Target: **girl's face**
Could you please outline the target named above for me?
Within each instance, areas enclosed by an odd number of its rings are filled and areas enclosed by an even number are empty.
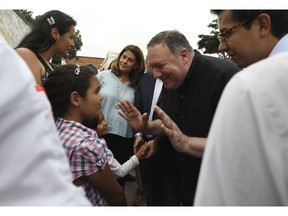
[[[119,68],[121,72],[121,73],[125,74],[129,74],[134,68],[135,67],[137,62],[136,61],[136,56],[130,51],[128,50],[124,52],[121,56],[119,62]]]
[[[107,134],[108,134],[108,125],[106,120],[105,119],[103,114],[102,113],[101,111],[98,118],[99,120],[96,130],[96,131],[99,137],[101,137]]]
[[[94,77],[91,79],[90,87],[88,88],[86,97],[80,99],[80,104],[79,109],[80,115],[81,115],[83,119],[88,118],[92,118],[97,117],[99,116],[102,104],[103,97],[101,96],[99,92],[100,90],[100,83],[96,76],[92,76]]]
[[[61,36],[58,32],[58,36],[54,45],[55,45],[55,53],[62,56],[66,56],[68,54],[68,50],[75,45],[74,43],[75,27],[73,24],[70,28],[70,30]]]

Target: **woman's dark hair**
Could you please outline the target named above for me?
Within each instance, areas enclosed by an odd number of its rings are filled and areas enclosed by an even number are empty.
[[[115,59],[111,61],[108,67],[108,71],[109,70],[111,69],[113,64],[114,64],[115,60]]]
[[[80,66],[75,64],[67,64],[58,67],[49,75],[43,86],[45,88],[47,95],[52,107],[53,113],[55,119],[58,117],[62,117],[71,105],[70,101],[70,97],[71,93],[75,91],[82,97],[86,97],[87,91],[90,86],[92,78],[96,77],[94,71],[89,67],[84,65]]]
[[[71,26],[76,26],[76,21],[70,16],[60,11],[56,10],[51,10],[42,15],[38,21],[36,21],[36,22],[31,31],[31,32],[26,35],[19,44],[16,48],[23,47],[27,48],[35,52],[43,52],[47,50],[55,43],[55,39],[51,36],[51,29],[53,28],[57,28],[61,36],[70,31]]]
[[[257,16],[261,14],[261,13],[265,13],[269,15],[270,16],[271,24],[271,32],[276,38],[280,39],[288,33],[288,24],[287,26],[288,20],[288,10],[230,10],[232,18],[234,19],[234,21],[242,22],[246,20],[248,20],[248,22],[242,25],[247,29],[250,29],[252,21],[257,18]],[[224,10],[211,10],[212,15],[213,14],[220,15],[220,13]]]
[[[115,60],[115,61],[112,65],[112,72],[117,76],[121,75],[120,74],[119,63],[120,59],[124,52],[129,51],[130,51],[135,55],[136,59],[136,64],[135,69],[132,70],[129,74],[129,76],[130,86],[135,87],[136,87],[140,79],[145,70],[145,63],[144,56],[142,51],[138,46],[132,45],[128,45],[121,51],[119,55]]]

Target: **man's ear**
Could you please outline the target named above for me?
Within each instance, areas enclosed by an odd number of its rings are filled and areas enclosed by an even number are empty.
[[[70,103],[74,105],[75,107],[79,107],[80,105],[80,97],[78,93],[79,92],[73,91],[70,95]]]
[[[269,15],[265,13],[262,13],[258,15],[257,19],[261,35],[266,35],[270,33],[271,33],[271,20]]]
[[[184,64],[186,64],[188,61],[188,50],[185,48],[183,48],[180,53],[180,57],[181,57]]]
[[[54,39],[56,41],[60,36],[58,29],[54,27],[54,28],[51,29],[51,35]]]

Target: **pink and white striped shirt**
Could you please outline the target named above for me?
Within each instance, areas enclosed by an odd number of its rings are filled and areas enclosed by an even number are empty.
[[[57,118],[56,125],[61,140],[67,156],[69,160],[70,168],[72,172],[73,176],[73,180],[83,176],[88,176],[98,171],[99,170],[103,170],[105,165],[107,162],[107,145],[104,139],[100,139],[95,131],[82,125],[81,123],[73,121],[68,121],[61,118]],[[82,185],[86,193],[87,198],[90,200],[93,205],[98,206],[104,206],[108,205],[107,202],[98,189],[88,182]]]

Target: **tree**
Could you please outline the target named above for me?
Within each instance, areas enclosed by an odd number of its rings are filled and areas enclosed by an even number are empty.
[[[203,53],[206,54],[216,54],[221,58],[228,60],[230,59],[228,54],[225,52],[223,53],[218,51],[219,44],[219,40],[217,38],[218,32],[218,28],[217,19],[215,19],[207,26],[210,28],[212,28],[209,35],[200,34],[198,36],[200,39],[197,44],[199,49],[203,50],[204,49]]]
[[[33,26],[35,22],[35,18],[34,20],[32,16],[33,12],[26,10],[19,10],[20,13],[26,20],[31,26]]]
[[[75,46],[72,48],[68,50],[68,54],[67,57],[68,59],[77,58],[77,51],[81,50],[81,48],[83,45],[81,35],[79,30],[78,30],[75,32],[74,41]],[[34,27],[33,26],[37,20],[41,18],[41,15],[36,16],[35,19],[32,16],[33,14],[34,13],[28,10],[19,10],[20,13],[32,27]],[[57,56],[55,56],[52,61],[59,62],[61,62],[61,57]]]
[[[77,51],[81,50],[82,45],[83,45],[82,41],[82,37],[79,30],[78,29],[75,33],[74,38],[74,47],[71,48],[68,53],[68,59],[71,59],[77,56]]]

